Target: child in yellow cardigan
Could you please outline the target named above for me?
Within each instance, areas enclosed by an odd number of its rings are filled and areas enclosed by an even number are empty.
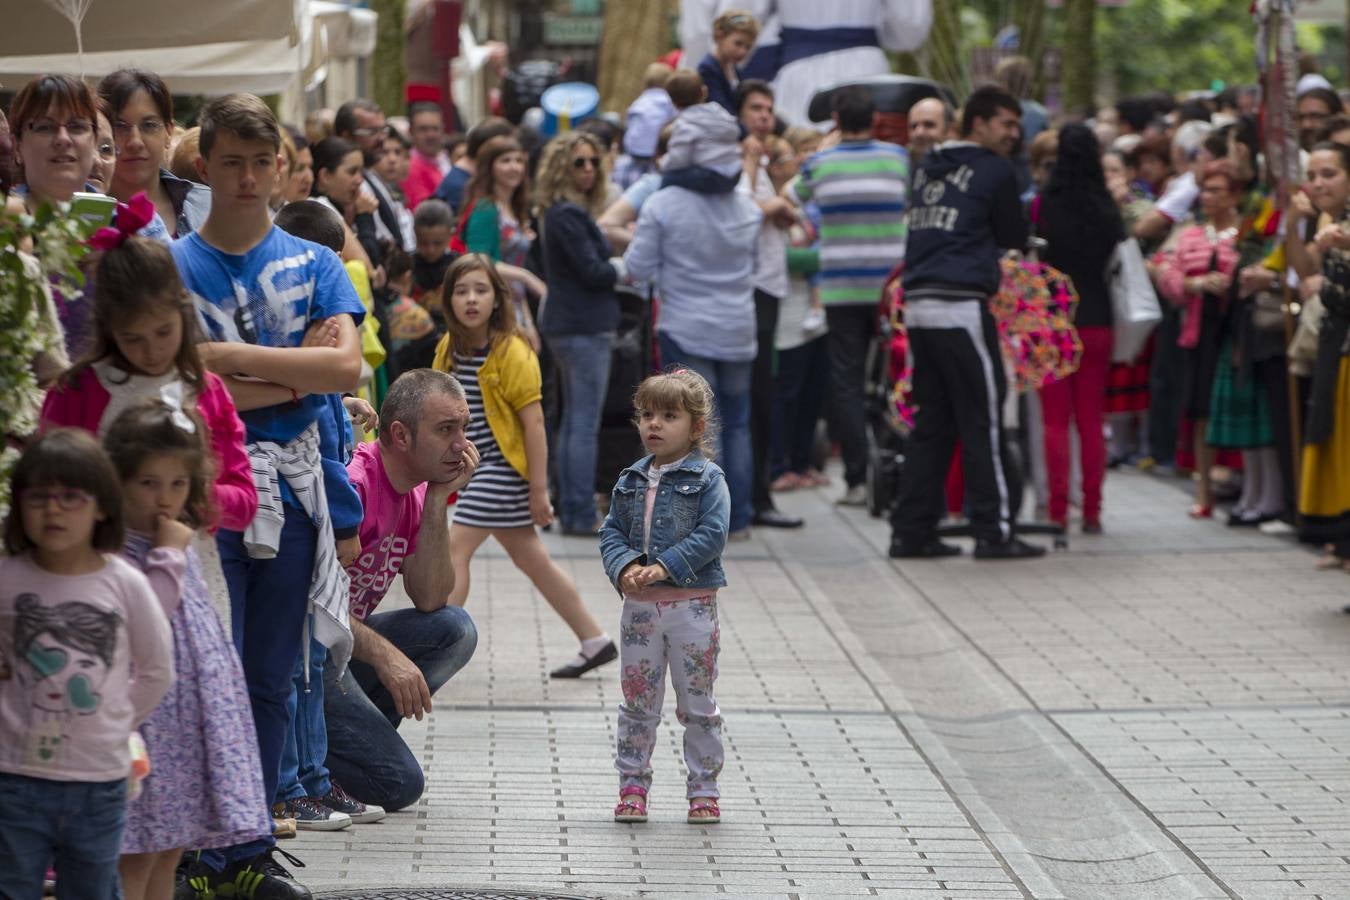
[[[450,601],[463,607],[469,591],[469,564],[475,551],[492,535],[582,642],[576,658],[550,673],[553,678],[574,678],[617,657],[616,647],[586,608],[572,580],[551,559],[535,528],[550,524],[554,517],[547,486],[547,448],[541,400],[541,377],[537,356],[517,331],[509,289],[487,255],[473,253],[456,260],[447,271],[441,293],[447,332],[437,346],[433,368],[455,375],[463,385],[471,416],[467,435],[479,451],[480,463],[468,485],[460,493],[450,533],[451,560],[458,575]]]

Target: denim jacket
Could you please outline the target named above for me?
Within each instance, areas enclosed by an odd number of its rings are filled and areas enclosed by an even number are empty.
[[[600,550],[606,574],[618,590],[618,577],[630,563],[662,564],[672,578],[659,584],[690,588],[716,589],[727,585],[721,559],[728,535],[730,498],[723,470],[694,451],[676,468],[664,474],[658,486],[653,511],[648,552],[643,554],[645,498],[648,487],[648,471],[654,459],[650,454],[622,471],[612,493],[610,510],[600,531]]]

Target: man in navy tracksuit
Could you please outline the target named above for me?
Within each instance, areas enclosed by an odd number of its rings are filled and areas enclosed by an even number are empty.
[[[987,306],[1000,281],[999,259],[1004,249],[1022,249],[1028,240],[1028,226],[1019,197],[1017,178],[1009,159],[1020,137],[1020,103],[999,87],[978,88],[964,104],[960,141],[943,143],[925,155],[913,185],[903,286],[912,365],[912,398],[918,409],[900,493],[891,514],[892,534],[890,556],[897,558],[935,558],[960,554],[960,548],[941,542],[936,535],[944,482],[956,439],[960,437],[966,489],[978,560],[1041,556],[1045,549],[1019,541],[1013,533],[1013,498],[1022,481],[1007,463],[1001,410],[1008,387],[994,322]]]

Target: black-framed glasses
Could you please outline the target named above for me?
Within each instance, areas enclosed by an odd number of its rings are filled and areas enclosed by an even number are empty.
[[[94,499],[87,491],[71,488],[53,488],[49,489],[29,488],[20,492],[19,501],[25,508],[37,510],[46,508],[53,499],[61,510],[71,511],[82,508]]]
[[[112,123],[114,134],[123,138],[128,137],[133,129],[137,129],[143,137],[157,137],[165,131],[166,127],[164,122],[156,118],[146,118],[137,123],[133,123],[118,119]]]
[[[593,157],[578,157],[573,159],[572,166],[575,170],[580,170],[588,167],[598,169],[600,164],[599,158]]]
[[[57,122],[49,118],[42,118],[27,123],[27,129],[31,134],[46,140],[53,140],[63,127],[70,138],[86,137],[94,131],[94,124],[90,120],[82,118],[75,118],[62,123]]]

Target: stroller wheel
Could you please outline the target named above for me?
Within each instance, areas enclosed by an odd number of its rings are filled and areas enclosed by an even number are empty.
[[[867,507],[870,515],[876,519],[888,514],[893,500],[896,479],[895,466],[895,452],[875,445],[869,448],[869,452],[865,483],[867,498]]]

